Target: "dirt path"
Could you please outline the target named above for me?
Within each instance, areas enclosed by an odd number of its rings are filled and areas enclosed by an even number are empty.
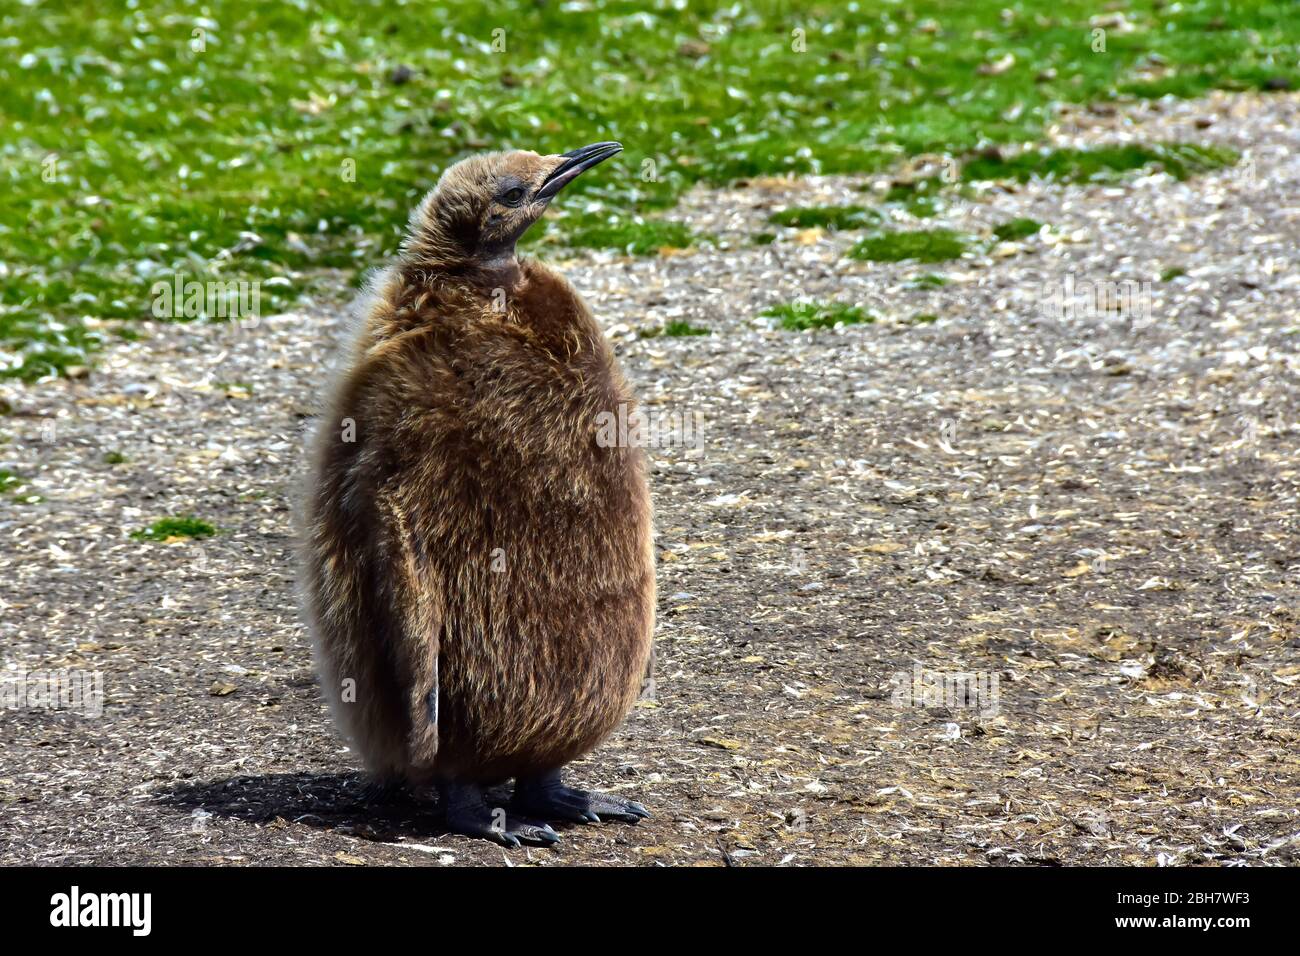
[[[1300,863],[1300,538],[1300,324],[1300,97],[1221,98],[1063,124],[1061,141],[1189,139],[1251,149],[1251,163],[1184,183],[1154,176],[1120,187],[1030,186],[957,203],[935,222],[974,232],[1019,215],[1049,223],[1051,233],[952,264],[869,264],[842,258],[854,234],[814,234],[754,246],[768,212],[786,205],[861,202],[860,177],[762,183],[692,197],[674,214],[725,238],[730,248],[636,260],[589,255],[565,267],[614,336],[630,375],[652,408],[704,416],[703,450],[654,450],[662,597],[657,690],[610,743],[576,770],[584,782],[635,795],[656,813],[645,825],[569,829],[558,851],[511,851],[512,863],[756,864],[923,863]],[[146,342],[112,348],[86,380],[6,387],[0,458],[43,502],[0,504],[0,626],[9,670],[68,667],[103,672],[103,716],[37,711],[0,712],[0,863],[503,863],[503,850],[443,834],[427,805],[365,803],[354,764],[329,727],[291,596],[289,496],[337,310],[321,308],[265,319],[256,330],[151,325]],[[801,334],[769,328],[758,312],[801,296],[869,304],[883,316],[873,325]],[[1043,310],[1043,288],[1074,280],[1150,282],[1125,312],[1060,317]],[[921,669],[983,679],[987,710],[898,700],[892,677]],[[128,534],[161,517],[192,512],[223,529],[205,542],[143,543]],[[635,329],[677,317],[712,329],[709,336],[636,338]],[[915,288],[911,280],[933,271],[951,282]]]

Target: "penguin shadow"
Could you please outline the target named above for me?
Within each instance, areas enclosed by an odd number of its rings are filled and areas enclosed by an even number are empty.
[[[160,805],[201,819],[204,814],[262,825],[277,825],[277,821],[311,826],[323,830],[389,843],[412,838],[427,839],[449,835],[440,804],[434,794],[422,795],[405,788],[378,788],[361,772],[329,774],[293,773],[235,777],[212,781],[184,781],[155,791],[154,798]],[[489,791],[489,798],[508,799],[508,792]]]

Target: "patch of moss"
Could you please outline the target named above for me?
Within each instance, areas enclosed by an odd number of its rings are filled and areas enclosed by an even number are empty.
[[[768,232],[763,232],[755,235],[752,240],[754,245],[771,245],[777,238],[776,234]]]
[[[1010,157],[998,155],[977,157],[965,163],[961,177],[967,181],[1013,179],[1022,182],[1037,178],[1073,183],[1115,180],[1125,173],[1137,170],[1162,170],[1181,181],[1194,174],[1232,165],[1238,161],[1240,155],[1227,147],[1177,143],[1162,143],[1151,145],[1132,144],[1079,149],[1029,150]]]
[[[117,451],[111,450],[104,453],[103,458],[104,463],[111,465],[117,465],[125,463],[127,460],[123,454]]]
[[[1193,98],[1203,96],[1216,85],[1213,77],[1201,71],[1192,70],[1172,73],[1155,80],[1150,80],[1122,83],[1118,85],[1118,91],[1125,94],[1143,98],[1158,98],[1169,96],[1180,98]]]
[[[29,504],[36,503],[42,500],[39,495],[31,494],[25,494],[26,479],[6,469],[0,469],[0,494],[10,495],[15,503]]]
[[[923,262],[937,262],[959,258],[966,249],[965,239],[954,230],[942,229],[910,231],[885,231],[863,238],[849,250],[848,255],[855,259],[873,261],[896,261],[913,260]]]
[[[190,538],[204,538],[217,534],[216,526],[192,516],[161,518],[148,527],[132,533],[131,538],[139,540],[163,541],[171,538],[181,537]]]
[[[834,302],[796,302],[784,304],[767,309],[761,315],[779,319],[781,328],[791,331],[832,328],[838,325],[869,324],[875,321],[875,316],[860,307]]]
[[[939,194],[947,184],[938,176],[930,176],[907,182],[894,182],[884,196],[883,202],[901,204],[909,213],[918,218],[928,218],[933,216],[939,211]]]
[[[1030,237],[1039,233],[1043,227],[1042,222],[1029,218],[1016,218],[994,227],[993,234],[1001,241],[1014,241]]]
[[[672,320],[659,327],[641,331],[639,335],[643,338],[650,338],[662,336],[671,337],[683,337],[708,335],[712,334],[710,329],[691,325],[687,320]]]
[[[856,230],[866,228],[879,222],[881,214],[860,206],[815,206],[813,207],[797,207],[776,212],[769,216],[769,222],[780,226],[800,228],[813,228],[818,227],[830,230]]]
[[[1179,267],[1173,267],[1164,270],[1161,274],[1161,281],[1168,282],[1180,277],[1187,275],[1186,269]]]
[[[653,255],[666,248],[683,249],[714,241],[712,236],[694,233],[685,223],[656,219],[620,219],[613,221],[587,221],[561,232],[563,243],[573,248],[614,249],[629,255]]]
[[[909,281],[909,286],[913,288],[940,288],[949,284],[949,280],[944,276],[934,273],[929,273],[916,277]]]

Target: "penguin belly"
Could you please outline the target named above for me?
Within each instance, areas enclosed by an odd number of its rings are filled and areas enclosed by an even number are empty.
[[[435,773],[485,784],[557,768],[594,748],[612,732],[636,700],[649,656],[654,614],[654,586],[648,531],[629,521],[622,527],[595,527],[587,514],[569,502],[540,497],[513,509],[485,504],[482,524],[500,529],[486,571],[479,562],[463,563],[461,580],[471,585],[449,597],[439,656],[439,745]]]
[[[618,724],[638,697],[650,653],[655,603],[651,510],[643,449],[636,447],[599,447],[594,436],[597,416],[631,399],[603,349],[585,353],[582,367],[539,366],[532,351],[514,344],[505,352],[496,339],[452,360],[465,362],[455,409],[457,427],[437,433],[446,446],[422,451],[454,466],[445,469],[424,515],[407,527],[420,538],[417,548],[437,566],[443,598],[438,642],[438,747],[432,775],[483,783],[555,769],[596,747]],[[514,370],[504,377],[486,365],[489,356]]]

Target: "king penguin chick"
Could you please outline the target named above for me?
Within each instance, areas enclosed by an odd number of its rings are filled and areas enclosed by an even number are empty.
[[[302,590],[322,684],[337,723],[379,782],[438,787],[450,830],[514,845],[558,840],[546,821],[638,820],[649,814],[638,802],[566,786],[560,769],[607,738],[635,701],[651,654],[655,601],[651,508],[643,450],[600,439],[600,423],[631,409],[631,391],[587,306],[565,278],[534,260],[516,256],[515,244],[565,185],[623,148],[604,141],[557,156],[518,151],[474,156],[450,167],[416,209],[396,262],[373,278],[358,304],[357,324],[309,447],[310,470],[301,519]],[[509,814],[488,805],[484,789],[513,777],[516,783]]]

